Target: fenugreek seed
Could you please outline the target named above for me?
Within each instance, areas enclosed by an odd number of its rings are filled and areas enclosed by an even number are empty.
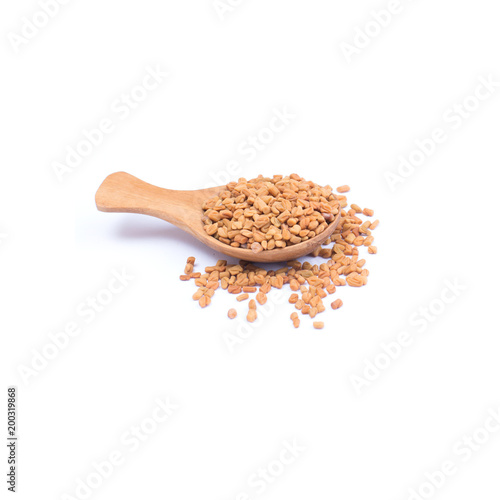
[[[363,244],[365,245],[363,246],[369,246],[373,243],[374,239],[374,237],[372,236],[368,236],[365,240]]]
[[[369,246],[368,249],[368,253],[371,254],[376,254],[377,252],[377,247],[375,246]]]
[[[299,328],[300,324],[300,320],[298,317],[293,320],[293,325],[295,329]]]
[[[199,290],[195,292],[193,296],[192,295],[193,300],[199,300],[204,294],[204,293],[200,288]]]
[[[304,305],[301,310],[301,311],[303,315],[308,314],[309,314],[309,312],[311,308],[309,305]]]
[[[263,251],[264,250],[263,246],[259,243],[257,242],[253,242],[250,247],[253,253],[259,253]]]
[[[363,214],[366,216],[370,216],[370,217],[374,215],[374,210],[366,208],[364,209],[363,210]]]
[[[188,262],[185,266],[184,272],[185,274],[189,274],[192,273],[193,269],[193,265],[189,263]]]
[[[289,299],[289,303],[294,304],[299,300],[299,298],[298,294],[294,293],[290,295]]]
[[[251,323],[253,323],[257,318],[257,311],[254,309],[250,309],[247,315],[247,321]]]
[[[342,185],[344,186],[337,187],[337,192],[340,193],[345,193],[350,191],[350,187],[347,185]]]
[[[249,309],[251,309],[255,310],[257,306],[256,307],[256,303],[254,299],[252,299],[251,301],[250,299],[249,305]]]
[[[180,275],[180,280],[183,281],[188,281],[190,278],[190,276],[188,275]]]
[[[302,299],[305,304],[310,304],[312,297],[311,293],[310,293],[307,292],[302,295]]]
[[[316,307],[320,301],[321,299],[319,295],[315,295],[310,301],[311,308],[312,307]]]
[[[236,296],[236,300],[240,302],[248,299],[249,298],[249,294],[245,293],[246,294],[242,294],[237,297]]]
[[[195,257],[191,257],[193,256],[189,257],[188,256],[187,263],[188,264],[194,265],[195,263]]]
[[[360,274],[356,273],[352,273],[347,276],[346,280],[348,285],[352,287],[359,287],[363,286],[364,282],[363,278]]]
[[[290,317],[293,320],[298,318],[298,314],[297,312],[293,312]]]
[[[324,327],[324,322],[313,322],[313,325],[315,329],[323,329]]]
[[[257,290],[257,288],[252,286],[243,286],[242,291],[246,293],[255,293]]]
[[[200,307],[204,308],[211,304],[211,300],[209,296],[204,295],[199,299],[199,303]]]
[[[352,204],[351,203],[351,207],[355,212],[356,213],[362,213],[362,211],[361,207],[358,206],[360,205]]]
[[[363,245],[365,238],[362,236],[358,236],[358,237],[354,239],[353,243],[355,246],[359,246]]]
[[[332,310],[333,309],[335,310],[339,308],[343,305],[343,303],[341,299],[338,299],[331,303]]]
[[[379,220],[378,219],[376,220],[369,226],[370,230],[374,230],[379,224]]]
[[[234,308],[230,308],[228,312],[228,316],[231,320],[232,319],[236,318],[237,314],[237,312]]]
[[[265,293],[259,292],[258,294],[257,292],[256,298],[257,302],[261,305],[264,305],[267,301],[267,297]]]

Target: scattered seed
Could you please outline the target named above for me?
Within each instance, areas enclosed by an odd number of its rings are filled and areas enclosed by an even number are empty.
[[[230,308],[228,312],[228,316],[231,320],[232,319],[236,318],[237,314],[237,312],[234,308]]]
[[[211,304],[211,300],[209,296],[204,295],[199,299],[199,303],[200,307],[204,308]]]
[[[260,305],[264,305],[267,301],[267,297],[265,293],[260,292],[256,295],[256,299],[257,301]]]
[[[313,325],[315,329],[323,329],[324,327],[324,322],[313,322]]]
[[[247,321],[251,323],[253,323],[257,318],[257,311],[254,309],[250,309],[247,315]]]
[[[337,192],[340,193],[345,193],[350,191],[350,187],[347,185],[342,185],[344,186],[337,187]]]
[[[332,310],[333,309],[335,310],[339,308],[343,305],[343,303],[341,299],[338,299],[331,303]]]

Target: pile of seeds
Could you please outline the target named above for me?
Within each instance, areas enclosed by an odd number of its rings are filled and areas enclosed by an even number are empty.
[[[270,178],[261,176],[248,181],[243,178],[228,184],[225,190],[203,204],[204,215],[202,219],[206,233],[224,243],[234,247],[249,248],[256,253],[297,244],[319,235],[324,231],[339,212],[341,205],[330,186],[322,187],[295,174],[286,177],[277,175]]]
[[[372,245],[374,238],[371,233],[378,225],[380,221],[362,220],[360,216],[373,217],[374,211],[351,203],[349,209],[345,194],[338,194],[332,199],[325,197],[329,202],[335,202],[341,212],[341,218],[336,229],[330,238],[311,255],[326,260],[319,264],[303,263],[296,260],[287,262],[285,267],[270,271],[261,268],[253,263],[241,261],[237,264],[230,264],[225,260],[219,260],[214,266],[206,267],[203,273],[194,271],[195,257],[189,257],[180,279],[184,281],[193,280],[198,288],[192,298],[203,308],[209,305],[217,289],[221,288],[234,295],[239,302],[248,301],[249,306],[246,319],[250,322],[255,322],[258,314],[257,304],[264,305],[267,300],[267,295],[273,288],[280,289],[288,285],[291,291],[289,302],[302,314],[313,318],[327,310],[324,302],[342,286],[361,287],[367,284],[369,272],[365,267],[366,259],[359,259],[359,248],[366,247],[369,254],[377,254],[377,247]],[[296,181],[300,187],[304,181],[295,179],[293,175],[289,177],[276,176],[272,178],[273,182],[261,177],[249,182],[258,185],[262,182],[277,186],[283,180]],[[213,223],[218,229],[227,227],[226,222],[240,222],[236,207],[230,218],[225,218]],[[207,213],[221,215],[227,208],[215,210],[219,205],[213,200],[213,208],[206,208],[205,216],[210,217]],[[299,312],[293,312],[290,317],[296,329],[300,326]],[[329,304],[334,311],[343,305],[342,300],[336,299]],[[237,318],[237,311],[233,308],[228,311],[228,317],[232,319]],[[346,193],[350,190],[348,186],[337,187],[337,193]],[[320,188],[311,183],[312,192],[323,189],[331,193],[331,188]],[[323,329],[324,322],[314,321],[313,326],[317,329]],[[321,217],[328,213],[334,214],[334,203],[331,203],[331,212],[321,212]],[[226,238],[232,243],[242,244],[235,239]],[[241,192],[248,200],[254,198],[248,194]],[[268,207],[280,210],[274,202]],[[294,201],[298,203],[304,198],[298,196]],[[275,225],[270,218],[268,229]],[[308,203],[318,203],[309,197]],[[301,213],[297,218],[310,216]],[[276,245],[280,240],[273,236]],[[255,220],[254,213],[248,220]],[[259,229],[251,228],[258,233],[263,226]],[[229,202],[222,205],[232,206]],[[251,242],[249,237],[245,244]],[[242,227],[247,223],[242,221]],[[239,235],[231,235],[235,238]]]

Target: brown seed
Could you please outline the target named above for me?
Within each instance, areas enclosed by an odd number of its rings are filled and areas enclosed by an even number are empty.
[[[366,208],[364,209],[363,210],[363,214],[366,216],[370,216],[370,217],[374,215],[374,210]]]
[[[289,303],[294,304],[299,300],[299,298],[298,294],[294,293],[290,295],[289,299]]]
[[[247,315],[247,321],[251,323],[253,323],[257,318],[257,311],[254,309],[250,309]]]
[[[299,328],[300,324],[300,320],[297,316],[297,318],[293,319],[293,325],[295,329]]]
[[[228,316],[231,320],[232,319],[236,318],[237,314],[237,312],[234,308],[230,308],[228,312]]]
[[[257,306],[256,307],[256,303],[254,299],[252,299],[251,301],[250,299],[249,305],[249,309],[251,309],[255,310]]]
[[[204,294],[203,290],[200,289],[192,296],[193,300],[199,300]]]
[[[251,244],[251,248],[252,252],[257,253],[259,253],[263,251],[264,250],[263,246],[259,243],[257,242],[255,242]]]
[[[242,291],[246,293],[255,293],[257,290],[257,288],[252,286],[243,286]]]
[[[313,325],[315,329],[323,329],[324,327],[324,323],[322,322],[314,322]]]
[[[350,191],[350,187],[347,185],[342,185],[344,186],[337,187],[337,192],[340,193],[345,193]]]
[[[373,230],[379,225],[379,221],[378,219],[376,220],[368,227],[372,230]]]
[[[343,303],[341,299],[338,299],[331,303],[332,310],[333,309],[335,310],[339,308],[343,305]]]
[[[249,295],[245,293],[246,294],[242,294],[237,297],[236,296],[236,300],[240,302],[248,299],[249,297]]]
[[[211,300],[209,296],[204,295],[199,299],[199,303],[200,307],[204,308],[211,304]]]
[[[293,320],[298,318],[298,313],[294,312],[293,312],[290,317]]]
[[[371,254],[376,254],[377,252],[378,251],[376,246],[369,246],[368,249],[368,253]]]
[[[352,287],[360,287],[364,285],[364,280],[362,276],[360,274],[356,273],[352,273],[347,276],[346,280],[348,285]]]
[[[264,305],[267,301],[267,297],[265,293],[260,292],[256,295],[256,299],[257,301],[260,305]]]

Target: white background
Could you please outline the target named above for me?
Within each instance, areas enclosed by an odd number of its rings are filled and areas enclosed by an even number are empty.
[[[126,459],[92,494],[92,498],[161,498],[221,500],[251,499],[408,499],[446,459],[456,464],[456,472],[428,497],[457,500],[499,498],[500,432],[492,432],[467,462],[453,448],[465,435],[477,432],[500,403],[499,378],[497,231],[500,87],[456,128],[442,118],[447,110],[474,93],[481,77],[500,81],[498,6],[490,0],[401,1],[402,11],[348,63],[341,49],[387,2],[246,0],[220,18],[210,0],[172,1],[70,1],[16,53],[11,39],[41,8],[32,0],[1,3],[1,27],[0,270],[2,385],[4,409],[7,385],[19,386],[19,456],[18,499],[76,498],[75,486],[93,471],[92,462],[104,460],[117,449]],[[338,288],[345,307],[324,312],[325,329],[317,332],[306,319],[299,330],[292,329],[289,304],[282,304],[231,353],[223,334],[237,335],[244,322],[225,317],[235,298],[220,291],[205,311],[190,299],[196,287],[178,280],[188,255],[196,256],[198,271],[220,258],[172,225],[142,216],[99,213],[93,195],[106,175],[122,169],[154,184],[173,189],[198,189],[224,173],[229,161],[238,161],[241,176],[295,172],[321,184],[352,185],[348,200],[374,209],[381,223],[375,233],[379,254],[368,258],[369,284],[362,289]],[[416,139],[428,138],[436,126],[445,129],[448,140],[391,191],[384,173],[397,171],[399,155],[410,155]],[[52,167],[106,116],[116,127],[79,165],[59,181]],[[157,397],[169,397],[179,408],[132,454],[119,436],[152,415]],[[19,372],[69,321],[76,321],[83,331],[37,374],[24,381]],[[251,163],[237,150],[242,142],[268,125],[274,110],[285,108],[296,117]],[[406,330],[414,341],[358,394],[351,380],[382,352],[382,346]],[[141,82],[149,65],[171,73],[124,121],[112,108],[113,102]],[[80,304],[105,289],[114,271],[124,270],[134,278],[89,324],[77,311]],[[306,448],[262,493],[248,484],[249,477],[279,457],[284,439]],[[439,298],[447,279],[467,288],[419,331],[409,320]],[[6,447],[2,449],[2,471],[6,471]]]

